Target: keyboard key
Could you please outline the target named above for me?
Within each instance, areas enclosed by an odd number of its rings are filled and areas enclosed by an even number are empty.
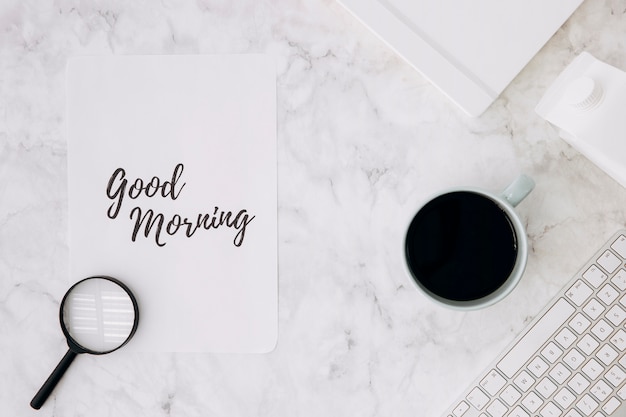
[[[549,374],[554,380],[557,384],[563,384],[567,378],[571,375],[571,373],[563,364],[559,363],[554,366],[554,367],[550,372]]]
[[[531,391],[522,401],[522,405],[529,411],[532,413],[536,412],[541,406],[543,404],[543,400],[533,391]]]
[[[578,280],[565,294],[573,303],[580,307],[588,298],[593,292],[593,290],[581,280]]]
[[[493,417],[500,417],[504,416],[504,414],[508,412],[509,408],[496,398],[487,408],[487,412]]]
[[[626,373],[618,366],[614,364],[605,375],[606,380],[610,383],[615,387],[617,387],[623,382],[626,377]]]
[[[532,386],[534,384],[535,380],[532,376],[525,371],[523,371],[515,378],[514,382],[517,387],[523,392],[525,392],[529,390]]]
[[[568,407],[575,401],[576,397],[568,388],[564,387],[555,395],[554,399],[561,407],[566,408]]]
[[[607,275],[599,268],[595,265],[590,266],[583,274],[583,278],[585,278],[593,287],[597,288],[607,279]]]
[[[605,309],[605,308],[599,301],[594,298],[587,303],[583,309],[584,312],[593,320],[597,319]]]
[[[543,344],[547,338],[554,334],[557,329],[572,315],[575,310],[565,299],[559,298],[556,302],[530,329],[524,336],[500,361],[497,366],[507,377],[512,378],[517,372]]]
[[[540,413],[542,417],[559,417],[562,413],[562,412],[554,403],[550,402],[541,410],[541,412]]]
[[[624,235],[620,235],[611,245],[611,248],[619,255],[623,258],[626,258],[626,238]]]
[[[521,393],[511,385],[509,385],[504,389],[500,395],[500,398],[505,401],[505,402],[511,406],[513,406],[521,396]]]
[[[570,321],[569,325],[575,332],[579,334],[579,335],[584,333],[587,328],[591,323],[588,319],[583,316],[583,315],[579,313],[574,316],[574,318]]]
[[[565,349],[569,348],[574,342],[576,338],[576,336],[566,327],[561,330],[555,337],[555,339],[559,345]]]
[[[460,417],[464,415],[470,407],[465,401],[462,401],[461,403],[457,405],[453,411],[453,413],[456,417]]]
[[[561,355],[563,353],[562,350],[557,347],[555,343],[551,342],[541,351],[541,355],[547,360],[551,363],[555,363]]]
[[[493,370],[481,380],[480,384],[483,389],[492,396],[495,396],[500,389],[506,384],[506,380],[495,370]]]
[[[577,394],[582,394],[585,390],[590,384],[584,376],[582,376],[579,372],[572,377],[568,383],[568,386],[574,390]]]
[[[622,269],[620,269],[611,280],[612,283],[618,288],[622,291],[626,290],[626,270]]]
[[[611,275],[621,264],[621,259],[614,254],[610,250],[606,250],[597,260],[598,264],[603,268]]]
[[[608,345],[603,345],[600,349],[596,354],[597,357],[606,365],[607,365],[611,364],[618,355],[618,353],[612,348]]]
[[[612,397],[602,406],[602,410],[608,415],[612,414],[621,404],[621,403],[616,397]]]
[[[592,358],[583,366],[582,371],[591,381],[595,380],[604,370],[601,364],[596,361],[596,360]]]
[[[623,400],[626,400],[626,385],[619,390],[617,392],[618,396]]]
[[[600,340],[603,341],[610,336],[613,331],[613,326],[610,325],[602,319],[595,324],[591,330],[594,335]]]
[[[595,349],[599,346],[599,342],[598,342],[589,334],[585,334],[577,344],[577,347],[587,355],[591,355]]]
[[[619,294],[610,284],[606,284],[598,293],[597,296],[607,305],[608,305],[612,304],[619,295]]]
[[[605,316],[613,325],[618,326],[626,319],[626,311],[625,311],[618,305],[614,305],[607,313]]]
[[[530,417],[530,415],[519,406],[518,406],[513,409],[513,411],[506,417]]]
[[[585,416],[589,416],[595,411],[599,404],[592,398],[586,393],[581,399],[576,405],[576,406]]]
[[[606,400],[611,393],[612,389],[607,383],[600,379],[590,390],[591,394],[600,402]]]
[[[563,360],[572,370],[576,370],[577,368],[581,366],[584,361],[584,357],[577,349],[573,349],[565,355],[563,359]]]
[[[613,336],[610,340],[613,345],[614,346],[620,351],[624,351],[625,348],[626,350],[626,333],[623,329],[619,329]]]
[[[532,360],[528,366],[528,369],[537,377],[539,377],[543,375],[549,368],[548,364],[542,359],[539,357],[537,357]]]
[[[539,382],[535,388],[545,399],[547,399],[555,392],[557,388],[556,386],[548,377],[544,378]]]
[[[569,411],[563,416],[566,417],[582,417],[580,413],[574,409],[573,409]]]
[[[476,408],[476,409],[481,410],[486,406],[490,398],[482,392],[478,387],[475,387],[466,398],[468,402]]]

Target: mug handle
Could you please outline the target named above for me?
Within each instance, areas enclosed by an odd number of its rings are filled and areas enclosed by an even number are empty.
[[[534,180],[526,175],[522,174],[502,192],[501,197],[507,201],[514,207],[516,206],[532,191],[535,186]]]

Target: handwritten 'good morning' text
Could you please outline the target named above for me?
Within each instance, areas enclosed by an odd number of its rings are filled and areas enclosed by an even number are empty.
[[[178,213],[167,217],[162,213],[157,213],[152,209],[146,209],[136,206],[130,210],[130,219],[135,222],[131,235],[131,239],[134,243],[140,233],[147,239],[152,234],[155,242],[159,247],[166,246],[166,235],[173,236],[180,233],[190,239],[198,230],[207,230],[225,227],[237,230],[232,243],[237,247],[241,246],[244,240],[246,228],[256,216],[250,214],[244,209],[234,212],[221,210],[216,205],[212,214],[206,213],[201,213],[194,217],[184,217]],[[163,181],[155,175],[149,182],[137,177],[131,184],[126,177],[126,171],[122,168],[117,168],[110,177],[106,189],[106,195],[112,202],[107,211],[107,218],[116,219],[122,207],[125,197],[135,200],[141,196],[152,198],[159,197],[174,200],[178,199],[186,183],[179,184],[185,166],[180,162],[174,169],[170,180]]]

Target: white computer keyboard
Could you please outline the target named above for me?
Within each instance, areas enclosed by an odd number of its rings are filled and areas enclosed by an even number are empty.
[[[450,417],[588,417],[614,416],[626,412],[626,406],[617,411],[626,400],[626,268],[626,229],[616,233],[585,265],[520,335],[479,377],[443,416]]]

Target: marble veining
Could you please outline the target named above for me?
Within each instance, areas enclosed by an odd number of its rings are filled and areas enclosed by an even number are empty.
[[[438,416],[532,318],[608,236],[626,223],[626,191],[557,136],[556,132],[534,113],[534,107],[547,87],[576,54],[584,50],[611,64],[626,70],[626,3],[622,0],[587,0],[481,117],[470,119],[333,0],[176,0],[150,1],[5,0],[0,5],[0,378],[0,414],[10,416],[341,416]],[[66,349],[57,318],[59,302],[66,289],[68,269],[66,155],[64,127],[64,67],[68,56],[91,54],[217,54],[222,53],[267,53],[277,64],[279,207],[279,341],[275,351],[265,355],[185,354],[125,354],[121,351],[102,357],[79,356],[43,409],[33,412],[27,404]],[[499,191],[523,171],[534,178],[538,186],[518,208],[530,237],[530,259],[522,282],[507,299],[487,309],[465,314],[437,307],[417,292],[404,274],[400,244],[405,221],[418,203],[435,190],[465,183]]]

